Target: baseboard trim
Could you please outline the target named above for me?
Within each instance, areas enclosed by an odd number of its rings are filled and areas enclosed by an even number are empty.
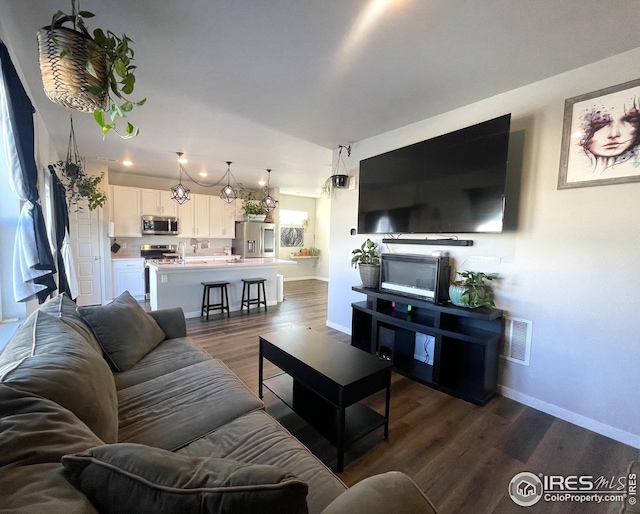
[[[351,327],[347,327],[334,323],[331,322],[327,320],[326,325],[330,328],[337,330],[344,333],[348,335],[351,335]]]
[[[306,280],[319,280],[323,281],[328,282],[327,278],[312,276],[302,276],[300,277],[284,277],[283,280],[285,282],[299,281]]]
[[[523,404],[561,419],[636,448],[640,449],[640,435],[636,435],[581,415],[560,407],[543,401],[498,384],[497,392],[501,395]]]

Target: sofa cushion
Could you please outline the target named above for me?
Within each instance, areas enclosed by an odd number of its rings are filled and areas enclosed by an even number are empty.
[[[341,514],[351,512],[365,512],[369,514],[387,514],[391,513],[406,514],[437,514],[435,507],[414,482],[406,474],[395,471],[373,476],[360,481],[335,500],[324,510],[321,514]],[[397,500],[401,498],[401,503]]]
[[[142,445],[132,444],[115,444],[97,447],[78,454],[63,456],[62,462],[70,478],[91,500],[100,512],[118,514],[130,510],[134,504],[137,513],[173,513],[178,512],[205,513],[249,512],[254,513],[307,513],[306,503],[307,485],[296,477],[274,466],[248,464],[229,460],[204,457],[193,458]]]
[[[84,319],[77,311],[77,307],[74,301],[69,298],[65,292],[40,305],[39,310],[60,319],[76,331],[102,356],[103,352],[91,328]]]
[[[246,414],[222,426],[212,433],[175,452],[193,457],[203,455],[240,461],[255,464],[268,464],[277,466],[290,472],[309,485],[307,503],[310,514],[317,514],[348,489],[343,482],[300,442],[265,411],[260,410]]]
[[[153,379],[118,391],[119,417],[119,441],[144,444],[169,450],[175,450],[211,432],[222,425],[250,411],[264,408],[263,402],[256,397],[221,360],[210,359],[170,372]]]
[[[94,513],[94,509],[86,496],[65,479],[60,459],[64,454],[80,452],[103,443],[87,426],[68,410],[50,400],[0,384],[0,512],[32,513],[61,512]]]
[[[181,337],[173,339],[166,339],[162,342],[127,371],[114,373],[114,379],[118,390],[127,388],[189,366],[212,359],[208,354],[188,337]]]
[[[127,290],[109,304],[102,306],[78,307],[78,311],[92,328],[102,348],[117,371],[124,371],[130,368],[165,338],[165,334],[152,317],[147,314],[129,292]]]
[[[32,393],[54,401],[72,412],[90,428],[105,442],[116,442],[118,437],[118,418],[117,397],[113,375],[103,357],[94,350],[80,334],[61,320],[53,317],[41,311],[36,311],[15,334],[10,344],[28,349],[19,359],[1,367],[2,371],[0,382],[19,390]]]

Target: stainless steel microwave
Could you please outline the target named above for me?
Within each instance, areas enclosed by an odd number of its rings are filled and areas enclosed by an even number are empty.
[[[174,217],[169,217],[149,215],[144,215],[142,218],[142,235],[178,235],[178,218]]]

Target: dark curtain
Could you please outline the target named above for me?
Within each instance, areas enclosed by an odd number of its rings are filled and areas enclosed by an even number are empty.
[[[69,231],[69,222],[68,207],[66,199],[66,189],[59,179],[56,173],[50,168],[52,179],[52,191],[55,234],[56,250],[56,261],[58,269],[58,287],[59,293],[66,292],[70,299],[72,297],[67,276],[63,255],[63,249],[65,233]]]
[[[0,41],[0,57],[2,72],[3,101],[4,122],[9,158],[7,162],[12,189],[24,203],[19,217],[14,250],[13,271],[15,300],[23,302],[36,298],[41,304],[57,288],[53,276],[56,271],[54,260],[49,245],[37,187],[37,169],[34,156],[34,130],[33,115],[35,111],[31,102],[24,89],[10,58],[6,45]]]

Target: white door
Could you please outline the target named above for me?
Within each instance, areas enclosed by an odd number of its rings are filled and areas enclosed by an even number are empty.
[[[83,207],[81,211],[75,212],[75,206],[71,207],[69,214],[70,220],[70,245],[74,260],[79,289],[79,294],[76,302],[78,306],[97,305],[102,304],[102,296],[100,238],[99,210],[90,211],[84,201],[79,203]]]

